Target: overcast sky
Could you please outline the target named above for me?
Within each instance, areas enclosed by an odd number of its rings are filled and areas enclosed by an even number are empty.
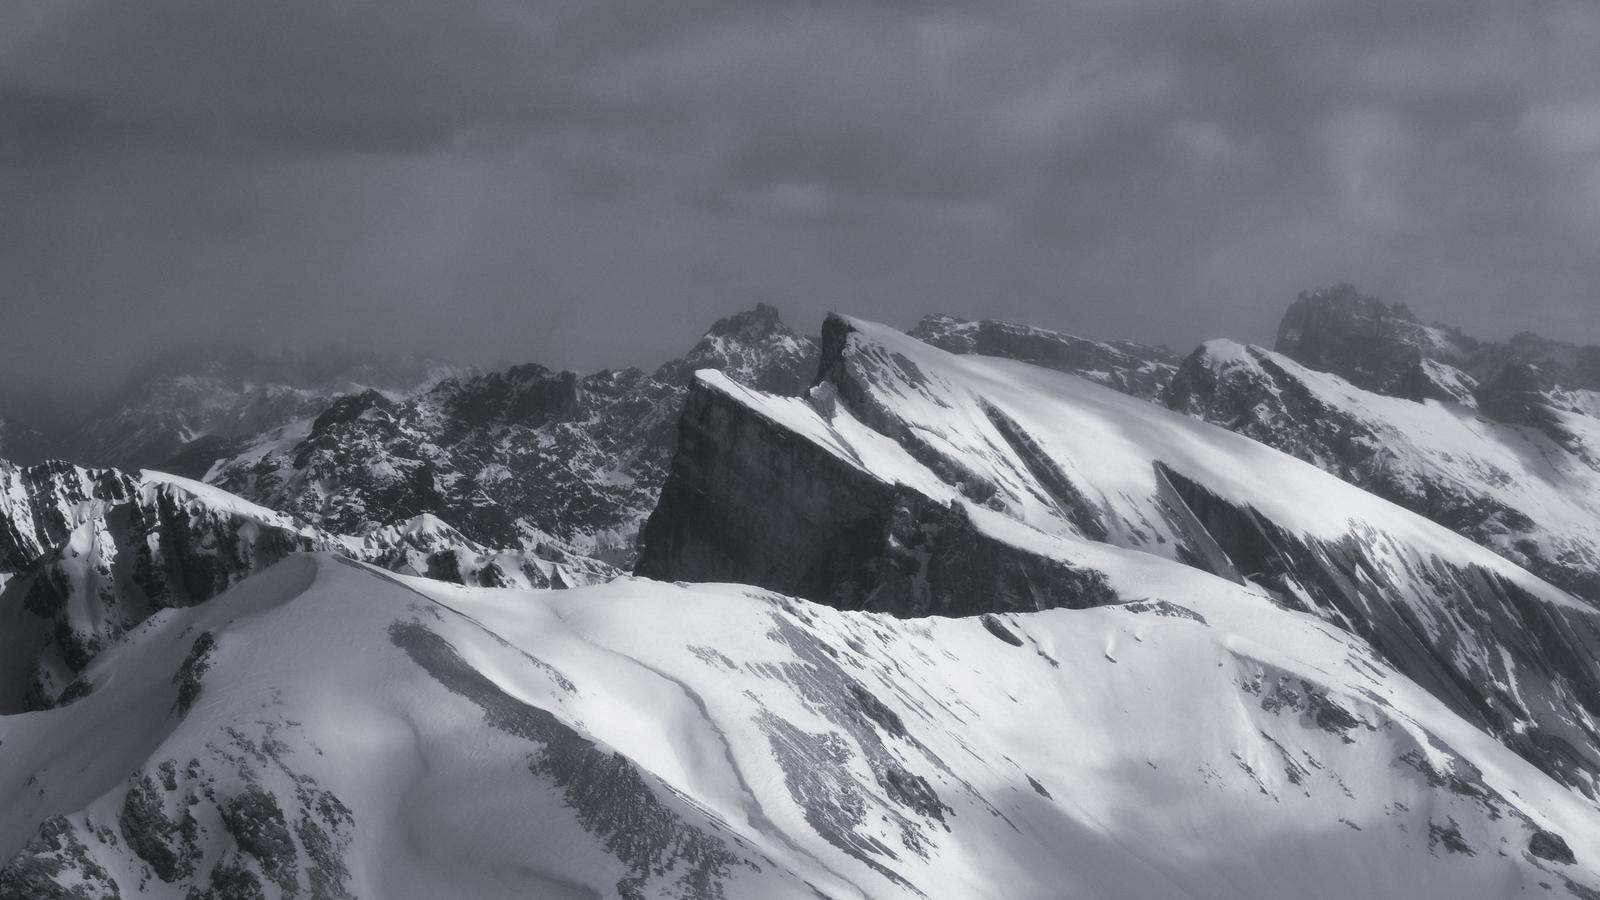
[[[165,345],[212,337],[305,346],[344,341],[426,349],[469,361],[531,360],[579,368],[654,362],[681,352],[715,316],[765,299],[809,333],[830,308],[906,326],[927,310],[1015,319],[1091,335],[1188,345],[1218,335],[1270,343],[1281,308],[1302,288],[1344,280],[1490,338],[1526,329],[1600,343],[1600,3],[1574,2],[1206,0],[882,0],[598,0],[163,2],[7,0],[0,6],[0,379],[102,377]]]

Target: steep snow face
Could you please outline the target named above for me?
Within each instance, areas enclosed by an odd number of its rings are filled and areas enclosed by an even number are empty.
[[[481,545],[528,548],[561,544],[599,560],[632,566],[637,530],[655,502],[674,448],[674,427],[692,367],[725,367],[739,380],[773,389],[800,391],[815,370],[816,347],[787,329],[768,306],[717,322],[686,359],[665,365],[654,376],[633,368],[581,376],[527,364],[505,372],[448,381],[408,401],[396,402],[376,392],[341,399],[307,424],[264,435],[256,446],[212,467],[206,480],[334,531],[360,533],[426,513],[438,517]]]
[[[1262,444],[1066,374],[1002,359],[951,355],[880,325],[834,317],[824,326],[823,380],[806,402],[767,397],[706,373],[698,386],[705,412],[684,419],[684,452],[646,532],[641,572],[660,578],[734,579],[899,613],[1085,605],[1106,601],[1090,548],[1108,543],[1268,589],[1284,604],[1310,610],[1336,626],[1369,639],[1383,656],[1459,712],[1565,782],[1594,797],[1600,766],[1600,619],[1592,608],[1460,535]],[[967,582],[937,571],[950,543],[991,565],[1002,581]],[[843,594],[811,592],[815,572],[848,573],[858,587]],[[854,472],[846,502],[816,487]],[[1109,588],[1122,599],[1138,597],[1110,580]],[[792,541],[796,529],[810,529],[816,540]]]
[[[158,610],[202,603],[250,574],[296,551],[330,550],[404,572],[481,586],[564,587],[607,580],[618,573],[559,544],[548,543],[524,550],[494,550],[477,545],[435,519],[425,517],[356,538],[331,534],[203,483],[151,470],[134,475],[114,470],[87,470],[59,463],[20,468],[0,460],[0,714],[69,702],[82,694],[81,672],[99,653]]]
[[[1466,536],[1595,605],[1600,605],[1600,447],[1578,413],[1553,413],[1575,434],[1565,443],[1552,439],[1544,428],[1496,421],[1461,403],[1431,401],[1415,402],[1365,391],[1337,376],[1313,371],[1280,354],[1221,340],[1203,345],[1184,363],[1165,399],[1171,408],[1209,421],[1289,453]]]
[[[1004,357],[1079,375],[1119,391],[1146,399],[1158,398],[1175,373],[1181,358],[1164,347],[1155,347],[1124,341],[1095,341],[1041,328],[991,320],[968,321],[945,315],[928,315],[908,334],[951,353]]]
[[[170,354],[136,371],[119,393],[49,445],[51,454],[80,463],[127,468],[154,466],[168,468],[177,454],[177,467],[196,477],[205,471],[206,463],[235,442],[314,414],[338,396],[370,389],[402,398],[463,370],[434,359],[413,355],[385,355],[332,350],[303,354],[261,354],[248,351],[203,348]]]
[[[1599,888],[1600,813],[1453,715],[1348,634],[1188,568],[1189,596],[1087,610],[912,621],[833,610],[738,586],[681,587],[635,580],[572,592],[479,591],[392,576],[326,556],[293,556],[202,607],[161,612],[89,668],[89,694],[70,707],[1,719],[0,895],[43,896],[79,887],[96,896],[655,897],[1268,898],[1586,896]]]

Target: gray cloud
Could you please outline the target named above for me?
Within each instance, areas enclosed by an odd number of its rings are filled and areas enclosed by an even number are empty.
[[[1266,341],[1281,307],[1300,288],[1345,279],[1491,337],[1526,328],[1600,342],[1600,11],[1590,2],[1272,0],[913,3],[501,0],[445,5],[418,2],[146,3],[17,0],[0,8],[0,375],[12,384],[103,377],[173,342],[221,337],[292,346],[354,340],[381,346],[421,346],[476,361],[533,359],[578,367],[649,362],[679,352],[713,316],[766,299],[807,329],[830,307],[906,324],[929,309],[1014,318],[1091,334],[1186,344],[1220,334]]]

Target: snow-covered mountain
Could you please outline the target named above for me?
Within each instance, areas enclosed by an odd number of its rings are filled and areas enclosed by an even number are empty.
[[[793,395],[807,387],[816,367],[816,345],[788,330],[772,307],[763,305],[717,322],[687,355],[650,373],[634,368],[580,375],[531,364],[475,377],[450,379],[410,399],[397,401],[374,392],[343,398],[313,418],[263,436],[252,448],[212,466],[205,481],[334,531],[355,534],[427,513],[435,516],[472,539],[491,546],[530,547],[553,542],[570,543],[583,553],[620,565],[632,565],[636,532],[654,504],[673,452],[676,418],[693,371],[719,368],[743,383]]]
[[[1097,342],[1004,322],[974,323],[930,315],[909,333],[950,352],[1004,357],[1073,373],[1238,432],[1310,463],[1475,540],[1590,603],[1600,604],[1600,366],[1600,348],[1580,347],[1522,334],[1503,344],[1479,341],[1443,325],[1422,325],[1406,307],[1363,296],[1348,284],[1304,293],[1290,306],[1279,327],[1279,353],[1226,340],[1209,341],[1183,360],[1128,342]]]
[[[480,591],[397,577],[327,556],[296,555],[203,606],[162,612],[90,665],[84,697],[64,708],[0,719],[1,896],[200,897],[1048,898],[1592,897],[1599,887],[1600,814],[1396,673],[1360,640],[1230,582],[1142,554],[1106,551],[1111,580],[1172,597],[1087,610],[917,621],[841,612],[740,586],[681,587],[639,580],[568,592]]]
[[[958,614],[1082,606],[1144,598],[1112,584],[1101,562],[1112,547],[1140,552],[1154,566],[1180,564],[1268,592],[1287,607],[1311,611],[1332,626],[1367,639],[1384,660],[1557,779],[1594,799],[1600,792],[1600,612],[1460,535],[1265,445],[1079,378],[1006,359],[953,355],[880,325],[832,316],[823,329],[822,381],[804,398],[775,398],[702,372],[686,408],[674,469],[645,531],[640,573],[660,578],[750,583],[833,605],[911,615]]]
[[[468,584],[496,587],[564,587],[608,580],[617,572],[558,545],[544,545],[528,550],[488,550],[428,516],[356,537],[335,535],[201,483],[159,472],[129,473],[113,469],[87,469],[56,462],[21,468],[0,460],[0,714],[69,701],[83,688],[78,674],[100,653],[159,610],[201,604],[246,577],[298,551],[332,551],[399,571]]]
[[[321,411],[339,396],[371,389],[399,399],[465,370],[421,354],[386,354],[340,349],[300,353],[261,353],[238,347],[197,346],[169,352],[135,369],[118,392],[61,433],[51,429],[19,459],[30,462],[42,454],[80,464],[131,469],[154,466],[183,471],[205,470],[211,461],[242,440]]]
[[[1515,356],[1336,291],[1302,297],[1283,346],[1354,377],[1322,373],[1281,353],[1215,341],[1190,356],[1000,323],[927,317],[912,334],[833,315],[818,346],[791,333],[767,306],[718,322],[689,355],[657,369],[577,375],[531,366],[444,382],[411,398],[363,390],[266,432],[197,481],[157,472],[0,464],[0,897],[285,898],[289,897],[966,898],[1600,897],[1600,607],[1580,599],[1595,556],[1597,475],[1580,349],[1545,343]],[[639,578],[621,578],[595,555],[625,560],[637,545]],[[1381,323],[1344,351],[1321,328],[1363,328]]]

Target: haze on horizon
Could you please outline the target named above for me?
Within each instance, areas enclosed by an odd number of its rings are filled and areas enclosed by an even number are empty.
[[[766,300],[805,334],[832,308],[906,327],[927,311],[1004,318],[1090,335],[1187,346],[1217,335],[1270,344],[1281,309],[1302,289],[1343,281],[1489,339],[1524,330],[1600,344],[1600,7],[1588,2],[1218,0],[1183,5],[1138,1],[843,4],[692,0],[647,8],[611,0],[491,0],[453,5],[296,0],[274,4],[14,0],[0,7],[0,382],[9,393],[100,382],[167,348],[202,340],[307,349],[333,344],[421,350],[469,363],[531,361],[576,369],[653,364],[682,352],[714,318]]]

